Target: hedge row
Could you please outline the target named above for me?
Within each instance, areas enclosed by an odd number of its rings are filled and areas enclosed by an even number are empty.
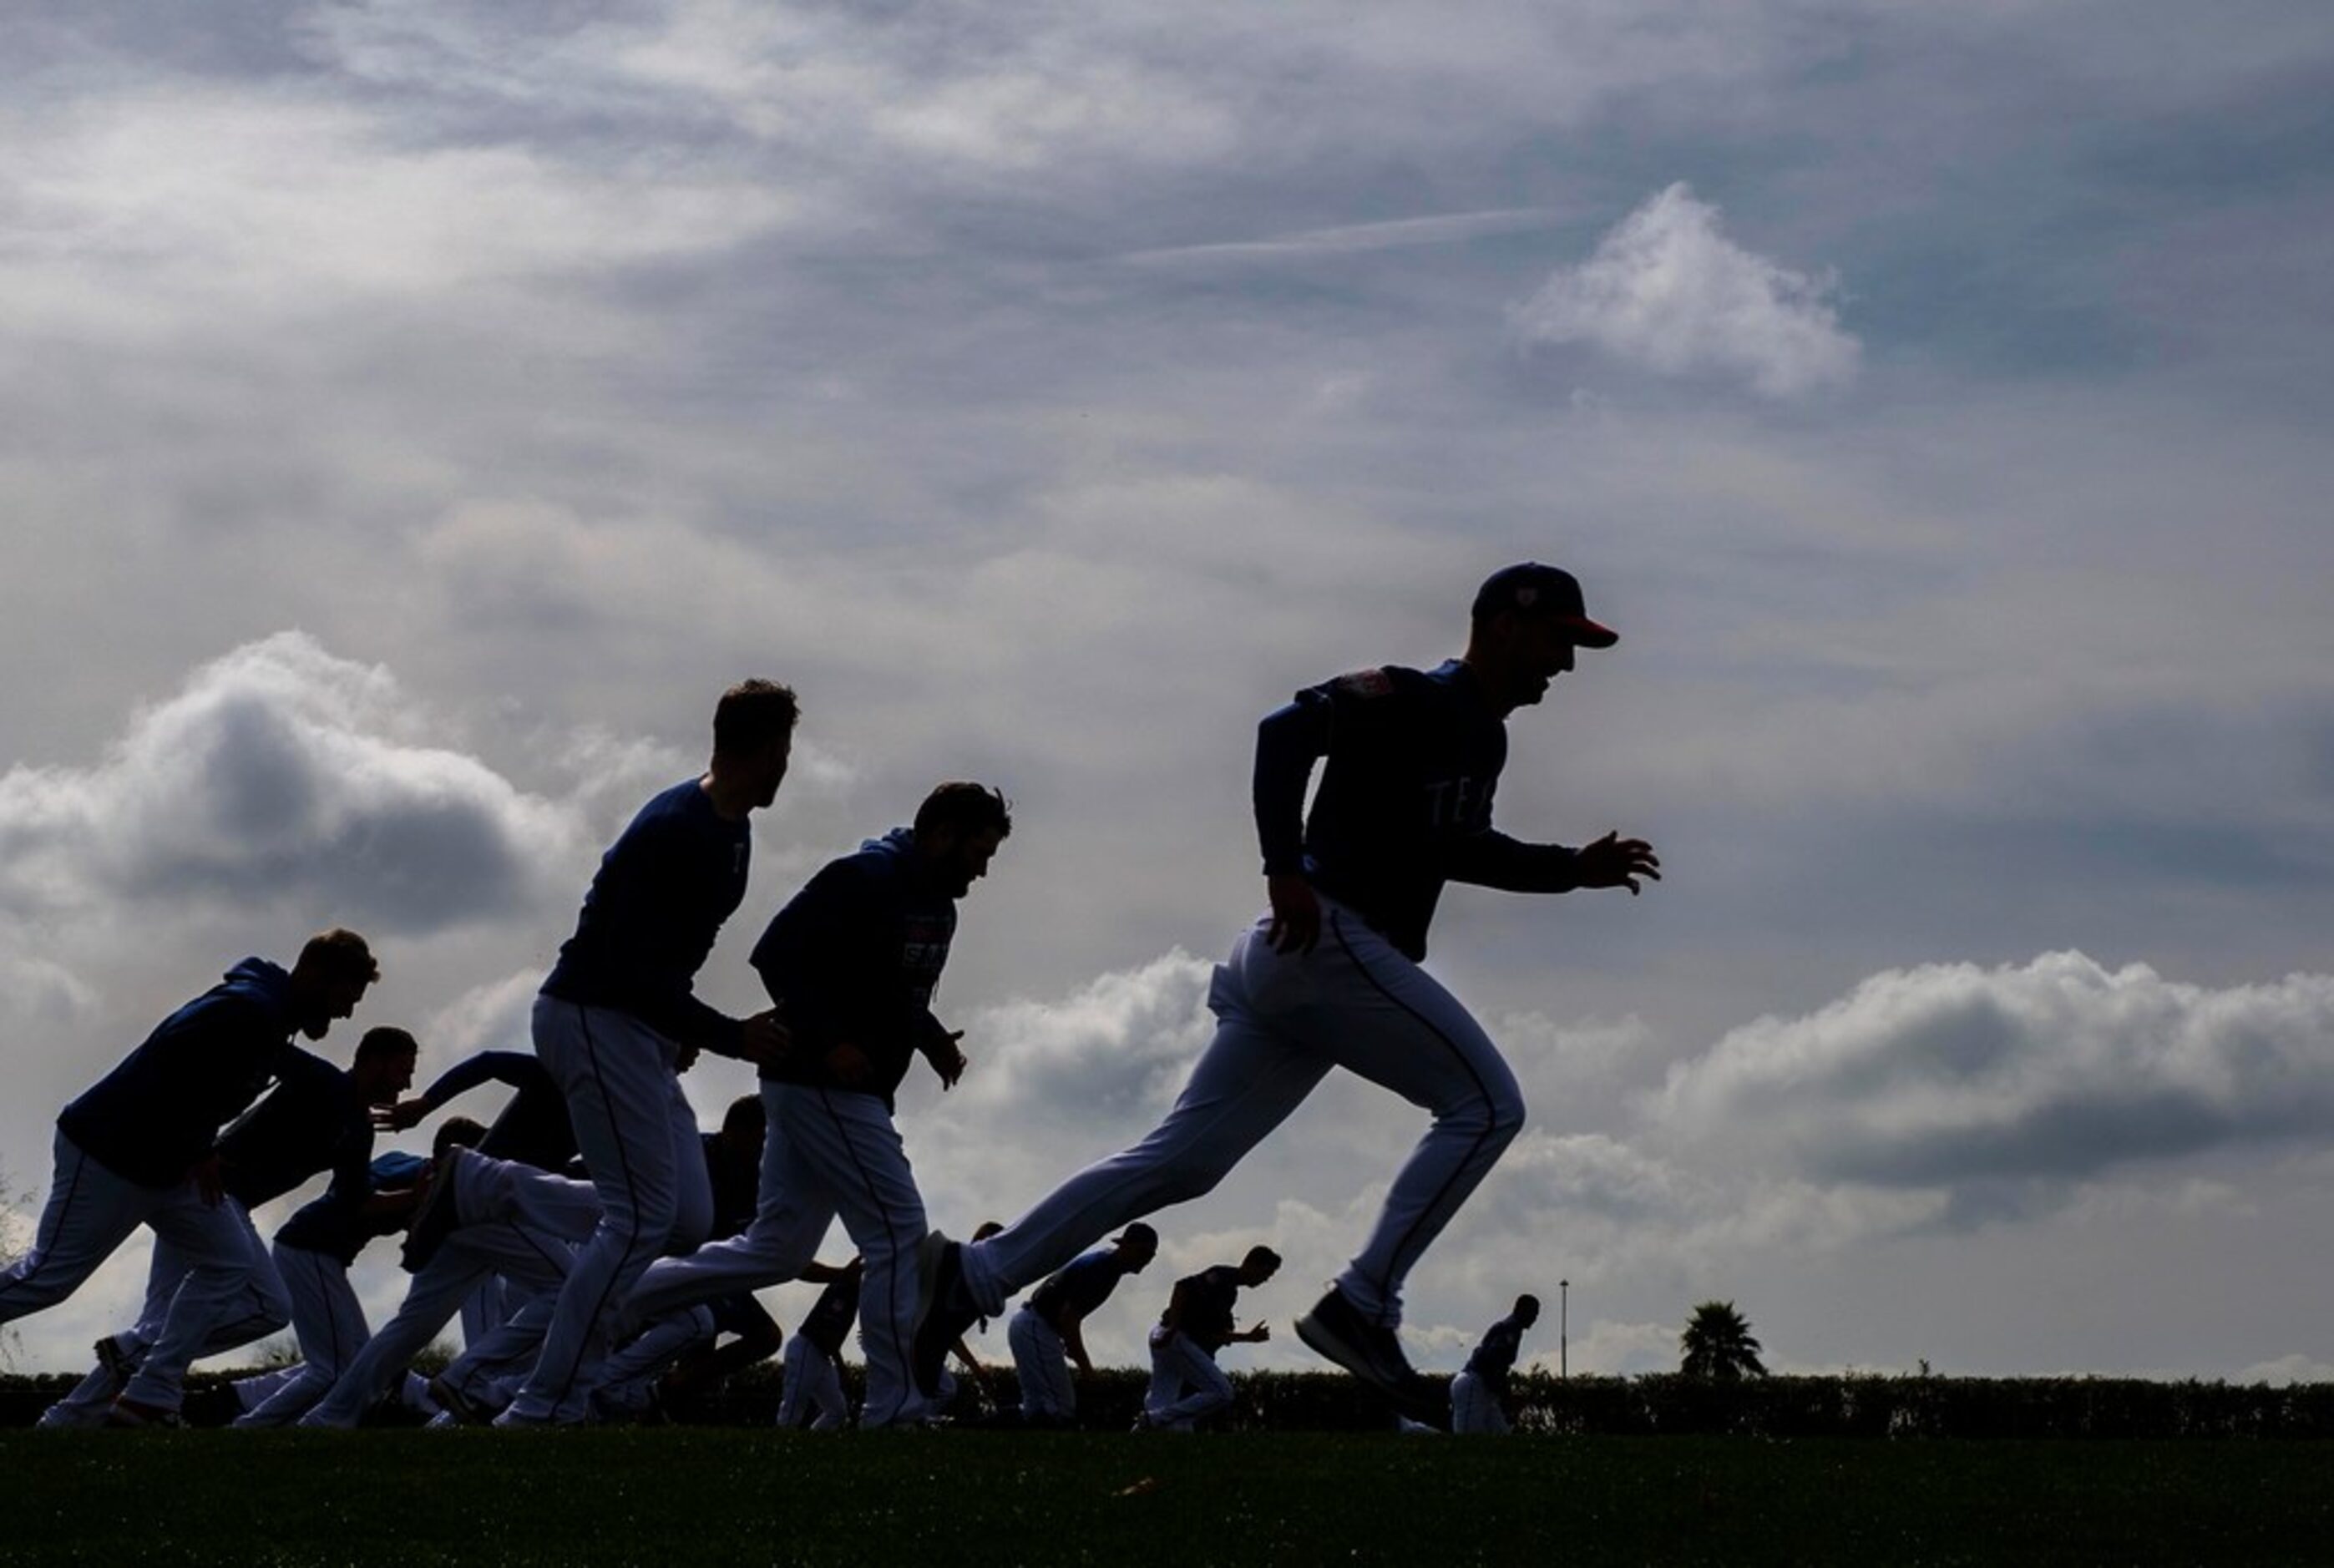
[[[1702,1382],[1673,1374],[1558,1379],[1537,1372],[1516,1378],[1509,1406],[1520,1430],[1559,1435],[1731,1435],[1770,1439],[1820,1437],[1932,1438],[2292,1438],[2334,1437],[2334,1384],[2276,1386],[2098,1378],[1999,1379],[1864,1375],[1769,1377],[1730,1385]],[[1368,1430],[1389,1425],[1389,1416],[1348,1378],[1324,1373],[1234,1373],[1237,1401],[1215,1424],[1235,1429]],[[774,1417],[780,1388],[776,1366],[766,1365],[742,1374],[681,1419],[716,1423],[767,1425]],[[1100,1431],[1130,1426],[1147,1385],[1147,1376],[1132,1369],[1105,1369],[1080,1386],[1081,1425]],[[70,1378],[0,1376],[0,1426],[24,1426],[71,1384]],[[985,1390],[966,1389],[954,1414],[976,1425],[1018,1401],[1011,1371],[999,1369]],[[859,1368],[845,1367],[847,1392],[857,1400]],[[214,1385],[232,1374],[196,1374],[194,1386]]]

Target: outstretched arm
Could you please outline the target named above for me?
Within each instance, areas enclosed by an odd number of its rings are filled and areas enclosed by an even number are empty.
[[[1537,893],[1566,892],[1578,889],[1625,887],[1635,895],[1643,880],[1660,880],[1659,861],[1646,841],[1621,838],[1612,832],[1577,850],[1560,845],[1525,843],[1489,828],[1456,842],[1444,868],[1453,880],[1509,891]]]
[[[494,1082],[517,1088],[541,1071],[539,1060],[527,1052],[480,1051],[448,1068],[418,1094],[399,1101],[388,1113],[388,1125],[400,1130],[411,1128],[455,1097],[480,1084]]]

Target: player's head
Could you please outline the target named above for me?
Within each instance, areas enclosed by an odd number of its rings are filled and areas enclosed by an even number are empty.
[[[1276,1274],[1282,1262],[1280,1255],[1270,1247],[1259,1245],[1249,1249],[1239,1267],[1242,1284],[1252,1286],[1265,1283]]]
[[[719,1130],[720,1139],[733,1150],[747,1151],[757,1162],[767,1134],[767,1111],[759,1094],[745,1094],[733,1099],[725,1111]]]
[[[1570,572],[1538,563],[1528,562],[1500,569],[1480,584],[1472,604],[1467,662],[1485,682],[1497,704],[1507,709],[1539,702],[1554,677],[1574,668],[1576,649],[1606,649],[1617,642],[1617,633],[1587,616],[1580,583]]]
[[[411,1083],[418,1058],[418,1043],[408,1031],[391,1026],[377,1026],[367,1031],[359,1041],[352,1062],[352,1075],[370,1105],[391,1105]]]
[[[450,1150],[458,1147],[475,1148],[485,1137],[487,1130],[482,1123],[469,1117],[458,1115],[447,1119],[439,1125],[433,1136],[431,1148],[432,1159],[442,1160]]]
[[[1525,1294],[1518,1296],[1511,1314],[1519,1324],[1528,1327],[1536,1323],[1540,1315],[1540,1303],[1534,1294]]]
[[[792,737],[800,715],[795,691],[782,684],[757,678],[742,681],[721,695],[714,717],[714,765],[717,772],[741,779],[754,805],[769,806],[785,777],[790,759]]]
[[[350,1016],[370,986],[379,978],[379,966],[362,936],[336,927],[310,938],[304,947],[290,975],[295,1026],[310,1040],[322,1039],[333,1021]]]
[[[984,876],[996,851],[1011,831],[1010,803],[999,790],[975,783],[951,782],[936,786],[919,808],[913,824],[917,850],[949,898],[962,898],[973,882]]]
[[[982,1221],[972,1232],[971,1239],[976,1242],[984,1241],[1002,1232],[1005,1227],[1003,1222],[993,1219]]]
[[[1114,1252],[1126,1273],[1139,1273],[1155,1258],[1159,1246],[1159,1237],[1154,1228],[1144,1222],[1131,1223],[1114,1240]]]

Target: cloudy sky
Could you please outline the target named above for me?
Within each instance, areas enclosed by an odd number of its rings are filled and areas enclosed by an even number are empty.
[[[795,683],[806,706],[796,776],[757,827],[754,890],[699,988],[737,1011],[758,1000],[744,955],[764,918],[821,861],[902,819],[939,778],[990,779],[1017,800],[1018,832],[970,901],[941,1002],[975,1060],[962,1089],[910,1088],[902,1122],[939,1223],[1007,1215],[1152,1122],[1205,1038],[1207,969],[1261,900],[1245,791],[1253,720],[1299,684],[1457,652],[1473,584],[1514,558],[1568,563],[1622,638],[1514,722],[1502,825],[1571,843],[1616,827],[1654,842],[1669,879],[1644,897],[1450,895],[1432,964],[1508,1048],[1533,1110],[1529,1130],[1413,1283],[1413,1352],[1445,1368],[1517,1292],[1569,1285],[1573,1368],[1661,1368],[1695,1301],[1735,1300],[1780,1366],[2333,1378],[2334,798],[2334,30],[2320,0],[1447,0],[1434,6],[650,3],[34,4],[0,61],[0,1167],[25,1219],[47,1184],[53,1112],[231,962],[344,921],[375,938],[388,975],[360,1016],[420,1034],[426,1071],[524,1038],[525,1009],[603,847],[642,797],[701,765],[714,695],[754,672]],[[1334,1082],[1217,1194],[1162,1217],[1173,1273],[1269,1238],[1293,1265],[1258,1303],[1283,1332],[1248,1364],[1307,1364],[1286,1324],[1352,1247],[1419,1120],[1384,1093]],[[17,1366],[64,1366],[135,1297],[140,1244],[67,1306],[18,1324]],[[1096,1349],[1129,1361],[1172,1273],[1157,1268],[1097,1321]],[[718,1063],[690,1083],[709,1115],[749,1079]],[[361,1276],[381,1305],[399,1278],[378,1248]]]

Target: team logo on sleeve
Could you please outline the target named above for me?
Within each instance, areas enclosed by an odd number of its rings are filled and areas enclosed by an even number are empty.
[[[1384,667],[1349,673],[1337,677],[1333,683],[1338,689],[1349,695],[1361,697],[1373,697],[1385,696],[1393,690],[1393,680],[1388,671]]]

